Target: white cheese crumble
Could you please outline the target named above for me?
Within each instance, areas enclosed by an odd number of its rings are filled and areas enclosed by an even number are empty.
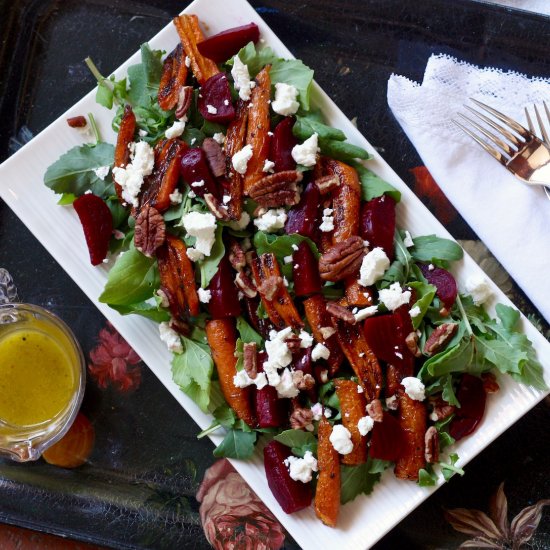
[[[250,217],[248,213],[244,211],[243,211],[239,220],[233,220],[228,223],[228,226],[233,229],[237,231],[242,230],[246,228],[250,222]]]
[[[233,56],[233,66],[231,70],[231,74],[234,81],[235,89],[239,91],[239,97],[244,101],[250,100],[251,91],[255,86],[255,81],[250,80],[250,76],[248,66],[242,62],[238,55]]]
[[[321,327],[319,330],[323,339],[325,341],[331,337],[335,334],[336,334],[336,329],[332,327]]]
[[[290,456],[284,460],[284,465],[288,468],[290,476],[293,480],[308,483],[312,480],[312,473],[318,471],[318,465],[317,461],[311,452],[312,451],[306,451],[303,458],[301,458],[294,456]]]
[[[239,151],[232,156],[232,166],[239,174],[243,175],[246,173],[249,160],[251,159],[253,155],[252,147],[250,144],[245,146]]]
[[[327,419],[331,417],[332,416],[332,412],[329,408],[325,407],[324,412],[323,414],[323,405],[322,404],[318,402],[313,405],[310,409],[313,415],[313,420],[315,421],[319,421],[322,417],[324,415]]]
[[[488,281],[482,276],[476,275],[472,275],[466,280],[465,287],[466,292],[471,295],[475,305],[480,305],[488,301],[492,297],[493,293]]]
[[[320,359],[328,359],[330,355],[330,351],[324,344],[320,343],[319,343],[313,348],[312,353],[312,361],[316,361]]]
[[[184,133],[186,123],[181,120],[176,120],[170,128],[165,131],[165,138],[170,139],[175,138],[180,136]]]
[[[351,453],[353,449],[353,444],[351,440],[351,434],[348,429],[341,425],[334,425],[329,439],[332,444],[333,448],[340,454],[345,455]]]
[[[125,168],[119,167],[113,168],[113,175],[116,181],[122,187],[122,198],[128,203],[136,207],[138,206],[138,196],[145,177],[152,173],[154,166],[154,150],[147,142],[142,141],[131,144],[131,161]]]
[[[357,426],[359,433],[363,436],[365,436],[373,429],[374,425],[374,421],[370,416],[366,416],[361,418],[358,422]]]
[[[397,396],[395,395],[388,398],[387,397],[385,401],[386,403],[386,407],[391,410],[397,410],[398,406]]]
[[[181,204],[183,200],[183,196],[181,192],[177,189],[174,192],[169,195],[170,202],[172,205],[176,205]]]
[[[385,305],[388,310],[393,311],[402,305],[409,303],[411,295],[411,291],[403,291],[399,283],[395,282],[388,288],[379,290],[379,297],[380,301]]]
[[[217,114],[218,110],[217,108],[210,104],[208,104],[207,107],[207,112],[211,114]]]
[[[180,336],[175,330],[171,328],[168,322],[161,322],[159,326],[159,330],[160,338],[166,345],[169,350],[176,353],[183,353],[183,348]]]
[[[315,133],[301,144],[294,146],[291,152],[292,157],[295,161],[297,163],[307,167],[315,166],[316,162],[316,157],[318,150],[318,134]]]
[[[204,254],[196,249],[192,247],[186,249],[186,254],[191,261],[195,262],[202,261],[204,258]]]
[[[264,163],[264,165],[262,169],[262,172],[266,173],[273,172],[274,170],[275,164],[273,161],[266,159]]]
[[[319,227],[320,231],[325,232],[329,232],[334,230],[334,226],[333,209],[329,208],[325,208],[323,211],[322,222]]]
[[[410,309],[409,313],[411,318],[415,318],[419,315],[421,314],[421,310],[419,306],[417,305]]]
[[[299,334],[300,342],[300,347],[305,349],[311,347],[313,343],[313,338],[311,334],[310,334],[306,331],[302,329]]]
[[[189,198],[194,198],[196,197],[196,193],[192,190],[189,190],[188,195]]]
[[[294,251],[298,251],[299,249],[298,245],[294,244],[291,245],[291,246]]]
[[[390,266],[390,262],[384,250],[380,247],[376,247],[368,252],[363,259],[360,269],[360,276],[358,281],[361,286],[370,286],[382,278],[385,272]]]
[[[198,297],[200,302],[205,303],[209,303],[211,299],[211,291],[206,289],[200,288],[198,290]]]
[[[259,229],[257,230],[268,232],[268,233],[276,231],[283,228],[287,219],[287,215],[283,207],[276,209],[270,209],[262,215],[254,220],[254,225]]]
[[[236,373],[233,379],[234,385],[239,388],[243,388],[247,387],[251,385],[256,385],[258,389],[263,389],[267,384],[267,379],[265,373],[258,373],[254,379],[250,378],[250,377],[244,369],[242,369]]]
[[[149,133],[145,130],[141,129],[138,131],[138,135],[141,137],[146,137],[148,134]]]
[[[157,295],[160,300],[159,305],[165,308],[169,307],[169,301],[167,296],[165,292],[161,289],[157,289],[156,293],[155,291],[156,297]]]
[[[411,399],[419,401],[424,401],[425,397],[425,387],[421,380],[415,377],[404,377],[401,383],[405,389],[405,392]]]
[[[188,234],[196,238],[195,245],[194,244],[195,249],[206,256],[210,255],[212,247],[215,241],[216,219],[211,213],[190,212],[182,217],[182,222],[185,229]]]
[[[284,257],[283,260],[285,264],[289,264],[292,263],[293,259],[294,258],[290,255]]]
[[[108,174],[110,169],[110,166],[103,166],[96,168],[94,171],[95,175],[101,180],[103,181]]]
[[[298,91],[295,86],[284,83],[275,83],[275,99],[271,104],[274,112],[284,116],[289,116],[295,114],[299,107],[299,103],[296,99],[298,95]]]
[[[191,60],[189,56],[186,56],[185,59],[185,65],[188,69],[189,68],[191,64]]]
[[[360,393],[364,393],[364,389],[361,385],[357,385],[357,393],[362,394]]]
[[[404,245],[408,248],[415,246],[411,236],[412,235],[408,232],[410,231],[405,231],[405,236],[403,240]]]
[[[203,181],[205,180],[199,180],[191,183],[191,187],[197,188],[199,187],[203,187],[205,182]]]
[[[265,348],[268,358],[263,365],[269,384],[276,387],[282,380],[277,370],[288,366],[292,361],[292,354],[288,347],[286,340],[292,332],[292,328],[288,327],[278,332],[274,330],[270,332],[269,339],[265,343]]]
[[[431,271],[433,271],[435,268],[434,264],[430,263],[428,266],[428,270]]]
[[[354,316],[357,322],[363,321],[365,319],[372,316],[377,313],[378,309],[378,306],[374,305],[375,306],[370,306],[362,309],[358,311],[354,314]]]
[[[223,133],[219,132],[215,133],[214,132],[213,138],[218,144],[223,145],[225,142],[225,136]]]
[[[224,204],[228,204],[231,200],[231,196],[229,195],[224,195],[222,198],[223,205]]]
[[[280,375],[280,379],[279,383],[275,387],[279,398],[292,398],[296,397],[299,393],[298,389],[294,383],[292,373],[290,370],[285,368]]]

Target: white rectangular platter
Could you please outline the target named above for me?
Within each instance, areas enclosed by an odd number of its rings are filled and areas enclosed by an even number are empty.
[[[41,182],[46,168],[70,148],[81,143],[79,135],[66,124],[66,117],[94,112],[104,139],[114,143],[116,138],[111,129],[111,113],[96,104],[93,90],[0,167],[0,196],[133,347],[149,367],[201,428],[206,428],[212,421],[172,382],[170,368],[171,355],[159,338],[157,324],[135,315],[124,317],[97,301],[107,279],[107,267],[91,267],[79,220],[72,207],[58,207],[56,196]],[[293,515],[286,515],[274,499],[267,485],[260,451],[248,462],[232,461],[235,467],[304,549],[320,548],[357,549],[370,547],[432,493],[437,488],[422,488],[413,483],[398,480],[388,471],[369,497],[362,496],[342,508],[339,524],[336,529],[325,527],[315,516],[312,508]],[[398,207],[398,225],[409,230],[413,236],[434,233],[442,237],[452,237],[319,87],[314,84],[313,105],[321,108],[329,124],[344,131],[351,142],[366,148],[374,158],[369,163],[370,168],[401,191],[403,200]],[[474,436],[461,441],[457,448],[461,466],[468,462],[544,397],[544,393],[523,387],[508,379],[501,381],[501,391],[490,398],[484,420]],[[245,0],[196,0],[184,11],[197,14],[210,34],[253,21],[258,24],[265,42],[280,55],[289,59],[293,56]],[[523,328],[532,341],[545,368],[546,379],[550,381],[550,345],[524,317]],[[171,22],[149,42],[153,48],[171,51],[180,40]],[[460,287],[468,275],[482,272],[467,254],[454,271]],[[140,61],[138,52],[115,72],[118,78],[125,74],[128,67]],[[493,289],[498,301],[510,305],[509,301],[494,284]],[[222,439],[215,435],[211,437],[216,444]]]

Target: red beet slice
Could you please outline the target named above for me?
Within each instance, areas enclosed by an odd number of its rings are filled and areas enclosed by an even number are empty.
[[[319,234],[318,225],[318,220],[319,206],[321,202],[320,192],[317,186],[309,182],[301,196],[300,201],[297,205],[290,209],[285,226],[285,231],[287,234],[298,233],[304,236],[314,239]]]
[[[430,269],[429,264],[418,264],[424,276],[428,282],[436,287],[436,294],[447,309],[451,308],[455,302],[458,290],[456,282],[452,274],[445,269],[437,267]]]
[[[208,304],[208,308],[211,315],[214,319],[221,319],[229,317],[236,317],[240,315],[241,309],[237,289],[234,283],[235,272],[234,272],[226,255],[220,262],[216,273],[209,283],[208,288],[211,293],[211,298]]]
[[[109,243],[113,229],[113,221],[111,211],[105,202],[98,196],[89,193],[81,196],[74,201],[73,205],[77,213],[83,228],[85,237],[89,252],[91,264],[95,266],[101,263],[107,255]]]
[[[274,129],[270,147],[270,158],[275,164],[274,170],[277,172],[296,169],[296,163],[293,158],[291,153],[293,148],[298,142],[292,131],[295,120],[291,117],[285,117]]]
[[[297,371],[299,370],[306,374],[315,375],[313,368],[312,355],[312,347],[307,348],[302,348],[293,354],[293,361],[292,365],[293,369]],[[313,404],[318,401],[317,386],[315,386],[311,389],[306,391],[306,394]]]
[[[229,29],[212,36],[197,44],[197,48],[202,55],[219,63],[226,61],[238,52],[243,47],[251,41],[255,43],[259,40],[260,35],[258,26],[254,23]]]
[[[385,410],[382,422],[375,422],[372,432],[372,436],[370,442],[369,452],[371,457],[384,460],[395,461],[401,455],[404,441],[402,429],[398,420]]]
[[[231,94],[226,74],[224,73],[218,73],[208,79],[202,87],[199,95],[197,104],[199,112],[206,120],[222,124],[226,124],[235,118],[235,111],[231,99]]]
[[[478,377],[468,374],[463,374],[457,393],[457,399],[462,407],[456,409],[455,416],[451,422],[449,428],[449,433],[455,440],[459,440],[468,435],[474,432],[483,417],[486,403],[486,393],[483,387],[483,381]]]
[[[307,242],[303,241],[298,246],[298,250],[294,252],[292,256],[293,262],[293,271],[294,291],[296,296],[301,297],[320,292],[322,286],[319,272],[318,263],[310,247]]]
[[[218,187],[212,175],[208,165],[205,153],[201,148],[189,148],[183,155],[181,159],[181,175],[198,197],[202,197],[207,193],[213,194],[216,198],[220,199]],[[204,182],[202,186],[193,186],[192,184],[200,181]]]
[[[383,195],[362,204],[361,208],[360,229],[360,236],[369,242],[369,248],[381,247],[392,262],[394,255],[395,213],[395,201],[389,196]]]
[[[289,399],[280,399],[277,394],[277,390],[272,386],[267,386],[254,392],[254,404],[258,426],[262,428],[281,427],[288,423],[288,411]],[[265,351],[258,354],[258,372],[263,372],[263,364],[267,358]]]
[[[303,483],[292,479],[284,462],[291,454],[290,449],[277,441],[271,441],[264,449],[264,465],[268,484],[275,498],[283,510],[288,514],[296,512],[309,506],[312,500],[312,489],[310,484]]]
[[[249,322],[264,339],[268,339],[270,331],[276,328],[268,318],[263,319],[258,316],[257,311],[260,304],[260,300],[259,296],[252,298],[244,297],[243,301]]]

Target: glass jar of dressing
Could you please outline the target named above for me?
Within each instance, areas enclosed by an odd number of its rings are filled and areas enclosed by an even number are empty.
[[[43,451],[61,438],[70,427],[77,413],[83,398],[85,383],[85,361],[79,345],[71,331],[64,322],[49,312],[37,306],[17,303],[0,305],[0,454],[21,462],[38,459]]]

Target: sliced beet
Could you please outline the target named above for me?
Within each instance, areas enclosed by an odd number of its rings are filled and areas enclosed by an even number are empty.
[[[258,42],[260,35],[258,26],[254,23],[228,29],[210,37],[197,44],[197,48],[202,55],[219,63],[229,60],[234,55],[243,47],[250,42]]]
[[[361,204],[360,224],[360,236],[369,242],[369,248],[381,247],[392,262],[394,255],[395,213],[395,201],[389,196],[383,195]]]
[[[474,432],[483,417],[486,403],[486,393],[483,387],[483,383],[482,379],[466,373],[462,376],[456,396],[461,406],[455,410],[455,416],[452,420],[449,427],[449,433],[455,440],[459,440],[468,435]]]
[[[312,353],[312,347],[307,348],[300,348],[297,352],[293,353],[293,357],[292,368],[296,371],[302,371],[304,374],[315,375],[313,368]],[[317,386],[316,384],[313,388],[305,392],[309,399],[314,403],[318,401]]]
[[[111,212],[104,200],[95,195],[88,193],[77,198],[73,203],[75,209],[82,225],[92,265],[99,265],[106,257],[113,228],[113,221]]]
[[[237,289],[234,282],[235,274],[227,257],[225,255],[220,262],[216,273],[211,280],[207,288],[211,293],[211,298],[208,304],[208,308],[211,315],[214,319],[221,319],[229,317],[236,317],[240,315],[241,309]]]
[[[210,193],[219,199],[221,198],[217,184],[212,175],[208,165],[205,152],[200,148],[189,148],[182,156],[180,165],[181,167],[181,175],[185,181],[196,195],[202,197],[206,194]],[[203,181],[203,185],[194,186],[193,183],[197,183]]]
[[[260,297],[258,296],[252,298],[244,297],[243,301],[249,322],[264,339],[268,339],[270,332],[276,328],[272,323],[269,318],[260,318],[257,313],[260,302]]]
[[[277,172],[296,169],[296,163],[293,158],[291,153],[293,148],[298,142],[293,133],[293,128],[295,120],[291,117],[286,117],[278,123],[273,132],[270,147],[270,154],[269,158],[275,163],[274,170]]]
[[[320,193],[318,187],[312,183],[309,183],[301,195],[300,202],[295,206],[290,209],[285,226],[285,232],[288,234],[298,233],[301,235],[314,239],[319,234],[318,226],[319,208],[321,201]]]
[[[292,254],[294,290],[296,296],[301,297],[320,292],[322,287],[317,260],[307,242],[303,241],[298,245],[298,249]]]
[[[258,426],[262,428],[282,427],[288,423],[288,415],[289,399],[279,399],[276,388],[272,386],[265,386],[264,388],[256,390],[254,394],[254,404]],[[258,353],[258,372],[263,372],[263,364],[267,357],[265,351]]]
[[[369,453],[372,458],[394,461],[401,455],[404,442],[403,432],[398,420],[385,410],[383,417],[383,421],[374,423],[370,442]]]
[[[222,124],[226,124],[235,118],[235,110],[231,100],[231,94],[226,74],[224,73],[218,73],[207,80],[201,88],[197,103],[198,109],[200,113],[206,120]]]
[[[428,282],[436,287],[436,293],[439,298],[445,307],[449,310],[454,304],[458,291],[456,281],[451,273],[444,268],[434,267],[430,268],[430,264],[418,264],[424,276]]]
[[[311,484],[298,481],[292,479],[284,462],[292,454],[289,448],[278,442],[273,440],[264,449],[264,465],[268,484],[275,498],[281,507],[286,513],[290,514],[305,508],[311,504],[312,498],[312,491]]]

